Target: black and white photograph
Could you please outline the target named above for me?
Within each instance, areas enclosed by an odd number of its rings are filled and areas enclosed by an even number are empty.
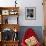
[[[26,13],[25,17],[28,21],[28,19],[31,20],[35,20],[36,18],[36,8],[34,7],[26,7],[25,10],[25,15]]]

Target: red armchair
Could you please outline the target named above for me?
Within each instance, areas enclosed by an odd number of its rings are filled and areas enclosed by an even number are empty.
[[[40,42],[37,40],[36,36],[37,38],[37,36],[35,32],[34,32],[31,28],[27,29],[23,38],[22,39],[21,45],[23,46],[27,46],[28,41],[26,44],[25,40],[31,38],[32,38],[32,35],[35,39],[36,37],[36,42],[37,41],[35,45],[33,46],[41,46]],[[30,46],[31,46],[31,45],[30,44]]]

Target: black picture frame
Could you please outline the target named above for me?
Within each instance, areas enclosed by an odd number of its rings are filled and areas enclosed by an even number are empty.
[[[26,7],[25,10],[25,16],[26,20],[36,20],[36,8],[34,7]]]

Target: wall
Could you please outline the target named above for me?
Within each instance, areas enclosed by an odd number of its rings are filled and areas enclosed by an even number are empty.
[[[19,22],[20,26],[43,26],[43,11],[42,0],[28,0],[30,1],[26,0],[17,0],[18,6],[20,7],[19,14],[20,15],[19,18]],[[36,9],[36,20],[25,20],[25,7],[35,7]],[[8,0],[10,1],[6,0],[0,0],[0,6],[4,7],[5,5],[5,7],[10,6],[15,6],[15,5],[14,1],[16,0]]]
[[[21,11],[20,11],[20,18],[19,18],[20,21],[19,22],[21,22],[19,24],[23,26],[42,26],[43,25],[43,6],[42,6],[42,0],[32,0],[31,1],[30,0],[28,1],[28,0],[25,0],[23,1],[24,0],[18,1],[20,4],[21,5],[21,8],[20,8]],[[35,7],[36,8],[36,20],[25,20],[25,7]],[[21,18],[21,19],[20,19]]]

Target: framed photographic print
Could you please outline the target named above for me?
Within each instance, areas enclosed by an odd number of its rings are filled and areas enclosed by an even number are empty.
[[[35,20],[36,18],[36,8],[34,7],[26,7],[25,10],[25,16],[26,20]]]
[[[2,10],[2,15],[9,15],[9,10]]]

